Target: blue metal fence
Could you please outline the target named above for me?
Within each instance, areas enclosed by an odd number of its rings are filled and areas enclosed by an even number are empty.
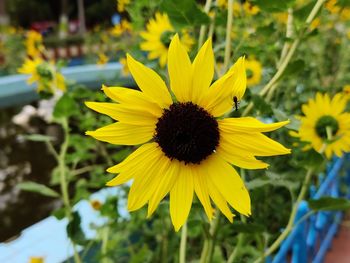
[[[299,206],[295,220],[295,226],[289,236],[285,239],[276,255],[272,258],[269,258],[265,261],[271,263],[284,263],[288,262],[295,263],[305,263],[309,262],[316,263],[322,263],[338,230],[343,214],[339,211],[320,211],[308,217],[304,217],[311,211],[306,201],[302,201]],[[336,158],[328,167],[326,176],[321,174],[319,177],[321,183],[318,191],[315,185],[310,186],[310,195],[312,199],[318,199],[325,196],[336,197],[346,197],[350,199],[350,170],[348,166],[344,176],[341,176],[341,172],[350,161],[350,153],[340,158]],[[346,193],[341,192],[340,182],[348,185]]]

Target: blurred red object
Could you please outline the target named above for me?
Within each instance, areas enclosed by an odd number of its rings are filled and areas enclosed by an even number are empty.
[[[46,35],[52,32],[53,32],[54,29],[56,25],[56,22],[52,21],[42,21],[40,22],[35,22],[31,24],[31,29],[39,32],[44,35]]]

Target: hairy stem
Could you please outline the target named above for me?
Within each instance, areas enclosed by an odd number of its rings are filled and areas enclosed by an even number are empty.
[[[203,25],[200,27],[200,31],[198,43],[198,50],[200,49],[204,41],[205,34],[207,27],[208,26]],[[206,0],[206,2],[204,8],[204,12],[208,14],[209,12],[212,1],[213,0]]]
[[[187,223],[185,223],[182,228],[181,233],[180,249],[179,254],[179,263],[185,263],[186,261],[186,251],[187,233]]]
[[[225,45],[224,64],[224,73],[227,69],[229,64],[229,62],[231,55],[231,36],[233,17],[233,0],[228,0],[228,12],[227,16],[226,33]]]

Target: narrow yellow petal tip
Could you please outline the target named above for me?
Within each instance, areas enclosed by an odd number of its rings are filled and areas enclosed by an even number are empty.
[[[104,90],[109,87],[105,86],[107,85],[102,84],[101,90]]]
[[[94,131],[86,131],[85,134],[86,135],[92,136],[93,132]]]

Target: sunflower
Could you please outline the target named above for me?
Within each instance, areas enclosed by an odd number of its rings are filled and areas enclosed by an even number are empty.
[[[98,62],[97,60],[96,64],[102,66],[106,64],[109,60],[109,57],[107,56],[102,52],[101,51],[98,55]]]
[[[25,42],[26,49],[27,55],[33,58],[40,56],[41,54],[44,50],[43,39],[41,34],[33,30],[30,30],[27,34]]]
[[[343,93],[348,100],[350,100],[350,85],[344,85],[343,89]]]
[[[285,125],[289,121],[267,124],[250,117],[234,118],[220,118],[233,109],[233,98],[241,99],[246,89],[246,77],[243,57],[239,58],[224,76],[211,84],[214,73],[214,56],[210,39],[203,45],[192,64],[184,46],[176,33],[170,44],[168,54],[168,69],[171,92],[167,89],[166,85],[159,75],[127,54],[128,68],[141,91],[120,87],[103,87],[104,93],[117,103],[86,102],[87,106],[96,111],[110,116],[119,122],[85,133],[99,140],[119,145],[142,145],[120,163],[107,169],[108,172],[120,174],[106,184],[110,186],[117,186],[133,179],[128,198],[128,211],[134,211],[148,203],[148,216],[151,216],[162,199],[170,192],[170,216],[176,232],[184,224],[189,214],[195,192],[209,220],[213,219],[212,201],[231,223],[234,218],[228,204],[239,213],[248,216],[252,213],[249,194],[241,178],[231,164],[248,169],[263,169],[269,165],[257,159],[254,156],[271,156],[291,153],[286,148],[261,133],[275,130]]]
[[[300,117],[301,125],[298,134],[300,141],[309,142],[316,151],[325,153],[328,160],[334,153],[338,156],[342,156],[343,152],[348,152],[350,149],[350,114],[345,112],[344,112],[347,100],[341,93],[336,94],[331,100],[328,94],[317,93],[315,99],[310,99],[307,104],[302,106],[302,111],[306,116]]]
[[[253,86],[259,84],[261,80],[262,74],[262,66],[260,62],[254,59],[247,59],[245,63],[247,75],[247,85],[249,86]]]
[[[123,12],[125,11],[125,7],[130,4],[130,0],[117,0],[117,8],[118,12]]]
[[[164,67],[166,64],[169,46],[171,39],[175,33],[175,31],[169,20],[167,14],[162,14],[158,12],[155,14],[155,18],[150,19],[146,26],[147,31],[140,32],[141,37],[145,40],[140,46],[141,50],[149,52],[147,57],[150,59],[159,59],[159,63],[161,67]],[[193,38],[185,31],[183,31],[181,41],[185,45],[187,52],[194,43]]]
[[[17,71],[22,74],[27,74],[31,75],[27,81],[28,84],[32,84],[38,82],[37,92],[43,91],[47,92],[52,93],[57,89],[64,91],[66,90],[65,80],[62,74],[58,72],[54,64],[53,63],[49,63],[38,57],[37,58],[31,59],[27,58],[24,62],[22,66]]]

